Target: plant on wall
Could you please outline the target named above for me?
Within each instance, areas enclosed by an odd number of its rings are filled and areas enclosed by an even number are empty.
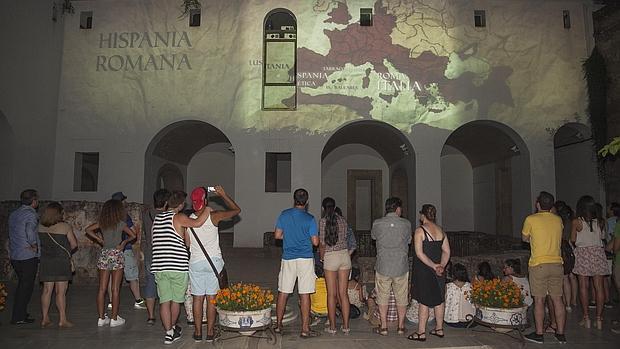
[[[190,10],[195,9],[199,9],[201,8],[201,4],[200,0],[183,0],[182,3],[182,17],[188,16],[190,12]]]
[[[610,156],[615,156],[620,150],[620,136],[616,137],[614,137],[611,142],[602,147],[598,152],[599,155],[604,158]]]
[[[604,58],[595,46],[590,56],[583,64],[584,76],[587,83],[588,99],[588,114],[592,131],[592,138],[596,153],[605,146],[607,142],[607,136],[606,132],[607,128],[607,73]],[[598,168],[599,176],[604,177],[603,157],[598,157]]]

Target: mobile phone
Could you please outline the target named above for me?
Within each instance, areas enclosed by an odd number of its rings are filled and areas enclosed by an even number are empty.
[[[213,186],[208,186],[207,189],[208,192],[215,192],[215,187]]]

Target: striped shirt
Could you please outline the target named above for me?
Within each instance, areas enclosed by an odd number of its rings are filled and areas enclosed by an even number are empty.
[[[151,272],[163,272],[167,271],[184,272],[189,272],[189,254],[184,241],[182,237],[177,234],[173,224],[173,218],[175,214],[172,210],[156,214],[152,228],[152,257]]]

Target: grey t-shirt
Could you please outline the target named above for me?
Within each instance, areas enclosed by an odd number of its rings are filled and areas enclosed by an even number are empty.
[[[385,217],[375,220],[372,227],[371,234],[372,239],[376,240],[377,252],[377,259],[375,268],[376,272],[384,276],[393,277],[401,276],[407,273],[409,269],[408,257],[409,245],[412,239],[412,234],[411,223],[406,219],[400,217],[394,213],[388,213]]]
[[[117,247],[121,243],[122,239],[122,233],[125,226],[126,228],[126,222],[120,221],[115,227],[106,229],[107,230],[101,229],[101,232],[103,237],[104,243],[102,247],[106,249],[112,249]]]

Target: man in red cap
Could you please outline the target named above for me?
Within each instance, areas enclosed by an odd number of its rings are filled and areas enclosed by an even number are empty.
[[[214,193],[221,197],[228,209],[219,211],[212,210],[209,217],[203,225],[194,229],[196,235],[190,233],[190,256],[189,267],[190,287],[193,300],[193,316],[195,323],[193,339],[198,342],[202,340],[202,329],[200,325],[200,320],[203,315],[203,306],[206,296],[207,300],[207,333],[205,338],[207,342],[212,342],[215,338],[214,326],[216,314],[215,306],[211,301],[215,299],[219,286],[217,275],[225,267],[219,243],[219,234],[218,225],[220,221],[231,219],[239,214],[241,210],[234,200],[228,196],[221,186],[214,186]],[[196,187],[191,194],[192,205],[195,211],[189,218],[198,218],[208,206],[207,190],[203,187]],[[209,263],[207,256],[214,264]],[[200,246],[201,242],[205,251]],[[214,266],[217,271],[213,270]]]

